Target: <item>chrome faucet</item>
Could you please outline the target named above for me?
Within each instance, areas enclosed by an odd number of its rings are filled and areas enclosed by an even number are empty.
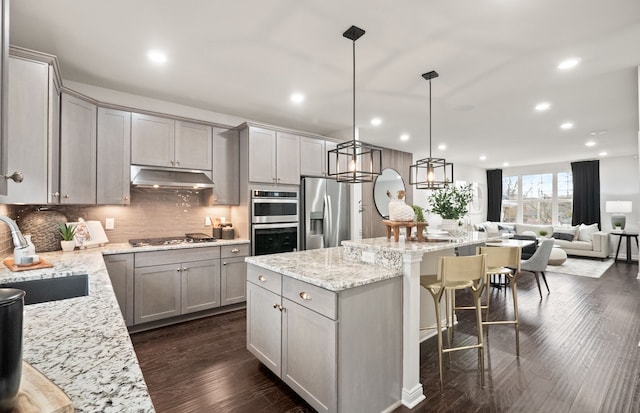
[[[4,221],[10,228],[14,246],[19,249],[25,248],[29,245],[26,240],[22,234],[15,221],[5,216],[0,215],[0,221]]]

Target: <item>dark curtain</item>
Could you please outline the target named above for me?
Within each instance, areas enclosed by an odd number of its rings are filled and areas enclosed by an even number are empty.
[[[487,221],[497,222],[501,221],[502,184],[502,169],[496,169],[494,170],[487,170],[487,202],[488,200],[487,209]]]
[[[599,228],[601,228],[600,210],[600,192],[599,169],[599,160],[592,161],[572,162],[571,164],[573,179],[573,198],[572,225],[597,223]]]

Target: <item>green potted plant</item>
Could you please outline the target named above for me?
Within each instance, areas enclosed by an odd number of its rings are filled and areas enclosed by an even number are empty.
[[[425,222],[425,219],[423,214],[424,208],[421,207],[417,205],[412,205],[412,207],[414,211],[416,217],[416,221],[419,222]]]
[[[460,221],[468,212],[468,207],[473,198],[473,192],[471,183],[466,185],[460,186],[450,185],[444,188],[432,192],[428,200],[430,208],[430,212],[440,215],[443,219],[443,227],[457,227]],[[449,223],[444,221],[449,219]]]
[[[546,237],[548,234],[549,233],[545,230],[541,230],[540,229],[539,234],[542,237]]]
[[[76,245],[74,238],[76,230],[74,225],[69,224],[65,223],[59,225],[59,232],[62,238],[61,245],[63,251],[66,252],[73,251]]]

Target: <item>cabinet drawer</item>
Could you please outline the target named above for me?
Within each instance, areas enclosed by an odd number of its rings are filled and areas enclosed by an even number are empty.
[[[249,244],[238,244],[236,245],[229,245],[220,247],[221,251],[221,258],[230,258],[240,256],[249,256]]]
[[[282,289],[282,278],[281,274],[251,264],[247,264],[247,280],[279,295],[281,295]]]
[[[283,297],[319,313],[333,320],[337,319],[337,294],[331,291],[288,277],[284,277],[283,282]]]
[[[172,250],[154,251],[135,253],[135,268],[157,265],[172,264],[193,261],[216,259],[220,259],[220,247],[204,247],[202,248],[189,248]]]

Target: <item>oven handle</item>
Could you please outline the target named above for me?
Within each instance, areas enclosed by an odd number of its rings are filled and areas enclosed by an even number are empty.
[[[251,226],[255,229],[262,229],[283,228],[296,228],[300,225],[296,222],[294,223],[283,223],[261,224],[254,224]]]
[[[255,198],[251,200],[253,204],[268,203],[287,203],[289,204],[298,203],[298,199],[282,198],[275,198],[277,199],[269,198]]]

